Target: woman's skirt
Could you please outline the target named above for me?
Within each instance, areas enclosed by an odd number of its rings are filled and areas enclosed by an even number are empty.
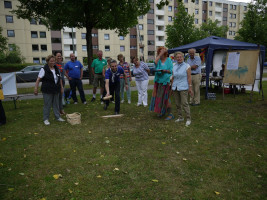
[[[151,103],[149,109],[151,111],[153,111],[161,115],[163,115],[167,113],[169,114],[171,111],[171,102],[169,98],[170,90],[171,92],[170,84],[164,85],[161,83],[159,83],[155,82],[151,100]]]

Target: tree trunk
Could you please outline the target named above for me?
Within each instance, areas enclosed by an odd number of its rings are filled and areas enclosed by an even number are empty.
[[[92,28],[94,27],[86,26],[86,36],[87,52],[88,67],[89,73],[89,85],[93,83],[93,78],[91,66],[93,60],[93,56],[92,41]]]

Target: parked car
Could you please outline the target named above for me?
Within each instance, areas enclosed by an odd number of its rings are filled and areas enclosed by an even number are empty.
[[[88,65],[87,65],[83,67],[83,79],[89,79],[89,74]]]
[[[155,65],[154,63],[146,63],[150,70],[150,74],[148,74],[154,76],[155,74],[155,68],[156,70]]]
[[[17,72],[16,73],[16,79],[17,83],[30,82],[35,82],[38,76],[39,72],[43,66],[44,65],[31,65],[33,66],[28,66],[21,70]]]

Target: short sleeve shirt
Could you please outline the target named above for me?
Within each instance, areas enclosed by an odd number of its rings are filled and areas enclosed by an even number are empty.
[[[99,60],[99,58],[95,58],[97,59],[94,59],[92,64],[91,67],[94,68],[95,73],[100,73],[98,74],[102,73],[104,66],[108,65],[107,64],[107,61],[105,59]]]
[[[105,79],[109,79],[109,80],[111,84],[116,82],[120,82],[120,75],[123,74],[124,74],[124,69],[123,71],[122,67],[118,66],[117,69],[117,71],[116,72],[112,72],[111,68],[108,69],[105,74]]]

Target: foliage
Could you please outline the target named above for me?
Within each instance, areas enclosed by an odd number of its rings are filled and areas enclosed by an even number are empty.
[[[22,56],[19,46],[18,46],[14,44],[13,43],[10,47],[10,49],[0,53],[0,63],[9,63],[13,64],[16,63],[20,63],[24,62],[25,58]]]
[[[3,53],[7,48],[7,41],[8,39],[2,35],[2,31],[3,31],[2,27],[0,27],[0,61],[2,57],[1,53],[2,55],[2,51]]]
[[[209,20],[205,23],[202,23],[200,27],[200,33],[199,37],[200,39],[205,38],[211,36],[215,36],[222,37],[226,38],[227,36],[228,26],[219,26],[219,22],[220,21],[216,20],[214,22],[210,19],[207,19]]]
[[[181,2],[178,7],[178,12],[176,13],[176,17],[174,18],[173,25],[167,25],[166,28],[166,32],[167,36],[166,45],[168,48],[172,48],[186,44],[193,42],[197,40],[196,35],[196,29],[194,25],[194,17],[190,15],[185,11],[185,7],[183,3]]]
[[[14,64],[8,63],[0,63],[0,73],[5,73],[19,71],[27,66],[31,65],[35,65],[37,64],[31,63],[18,63]]]
[[[250,3],[248,6],[248,10],[242,22],[241,21],[241,26],[242,26],[237,33],[235,39],[238,40],[247,42],[254,43],[267,46],[267,39],[266,35],[267,31],[267,0],[254,0],[254,2]]]
[[[150,7],[149,1],[145,0],[137,0],[133,1],[123,0],[74,0],[55,0],[51,1],[45,0],[19,0],[20,4],[14,12],[19,18],[28,19],[34,18],[37,19],[41,19],[46,26],[53,29],[61,29],[65,26],[69,27],[86,28],[87,53],[89,70],[91,73],[91,64],[93,55],[92,46],[92,38],[91,33],[93,28],[100,29],[113,29],[120,35],[126,35],[131,27],[134,27],[138,22],[137,17],[145,14],[149,11]]]

